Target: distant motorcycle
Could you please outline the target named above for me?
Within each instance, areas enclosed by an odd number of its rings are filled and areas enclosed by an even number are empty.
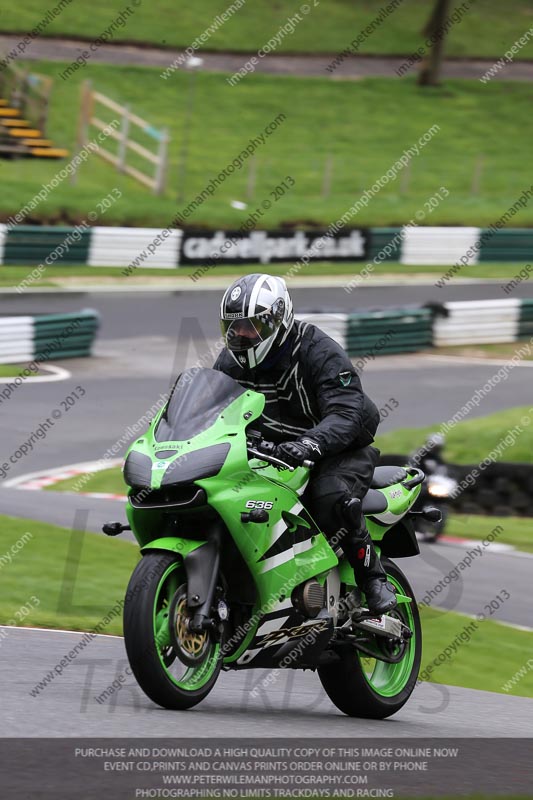
[[[447,469],[440,467],[438,472],[427,475],[422,487],[420,495],[416,505],[416,509],[422,509],[431,500],[432,506],[438,508],[441,513],[441,520],[436,522],[422,516],[418,517],[417,531],[424,536],[425,541],[436,542],[445,530],[450,510],[450,500],[458,486],[458,482],[447,474]]]
[[[445,530],[451,505],[450,501],[458,487],[458,482],[449,475],[449,469],[443,458],[444,438],[441,434],[431,434],[427,439],[425,445],[408,459],[410,464],[422,469],[426,476],[414,509],[420,511],[431,501],[432,506],[438,508],[441,513],[441,520],[433,520],[426,516],[420,515],[417,524],[417,532],[424,536],[425,541],[436,542]]]

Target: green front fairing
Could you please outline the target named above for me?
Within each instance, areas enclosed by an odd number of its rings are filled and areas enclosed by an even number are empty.
[[[246,453],[246,425],[261,415],[265,401],[263,395],[255,392],[248,391],[237,398],[224,409],[214,423],[198,434],[186,440],[174,441],[156,441],[154,434],[164,410],[160,411],[152,421],[145,435],[132,444],[125,457],[133,450],[148,456],[153,462],[152,468],[151,489],[159,489],[167,467],[179,458],[202,448],[228,441],[239,446]],[[156,451],[175,450],[176,454],[164,459],[156,458]],[[245,414],[249,415],[245,420]]]
[[[223,442],[230,441],[232,448],[227,460],[235,449],[242,451],[246,460],[246,424],[261,416],[265,401],[264,395],[254,392],[246,392],[226,407],[211,426],[190,439],[177,441],[156,441],[154,433],[165,409],[163,407],[154,418],[145,434],[133,443],[127,452],[126,457],[133,450],[148,456],[152,460],[151,489],[159,489],[165,472],[169,465],[182,456],[208,446]],[[127,517],[133,532],[142,548],[146,546],[154,537],[162,535],[160,527],[163,522],[163,510],[155,508],[134,509],[128,501],[126,509]],[[162,460],[155,456],[156,452],[171,449],[177,451],[175,455]],[[247,461],[242,471],[241,479],[245,478],[250,472]]]

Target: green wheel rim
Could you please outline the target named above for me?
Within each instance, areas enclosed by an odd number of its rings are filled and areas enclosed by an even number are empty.
[[[153,608],[153,620],[154,640],[160,663],[168,678],[180,689],[191,692],[200,690],[209,682],[216,670],[220,654],[220,643],[213,643],[209,646],[205,659],[196,666],[187,666],[185,673],[178,678],[172,671],[170,667],[177,662],[182,663],[174,652],[171,641],[169,627],[169,609],[171,601],[181,582],[181,565],[177,561],[166,569],[157,586]]]
[[[363,674],[367,682],[376,693],[384,697],[392,697],[398,695],[406,686],[411,676],[415,658],[416,646],[416,633],[412,603],[401,603],[402,621],[413,631],[413,636],[408,640],[403,658],[397,663],[390,663],[366,657],[358,652]],[[404,589],[397,580],[389,575],[388,579],[395,587],[398,593],[404,593]],[[375,662],[372,671],[368,670],[366,663],[370,661]]]

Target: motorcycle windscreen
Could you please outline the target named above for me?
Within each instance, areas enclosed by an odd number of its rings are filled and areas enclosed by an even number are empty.
[[[175,384],[165,411],[155,431],[155,438],[158,442],[187,440],[209,428],[225,408],[246,391],[234,379],[219,371],[206,368],[185,370],[179,377]]]

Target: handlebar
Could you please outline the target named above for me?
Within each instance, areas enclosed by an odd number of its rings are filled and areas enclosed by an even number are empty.
[[[287,469],[291,472],[295,470],[295,467],[288,464],[272,455],[276,448],[275,444],[266,440],[261,439],[256,442],[249,443],[247,448],[248,454],[279,468]],[[302,466],[308,469],[312,469],[316,463],[306,459],[302,464]]]

